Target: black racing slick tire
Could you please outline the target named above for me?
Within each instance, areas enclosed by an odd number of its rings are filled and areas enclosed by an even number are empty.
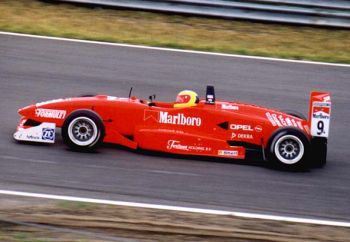
[[[86,152],[87,151],[91,151],[98,147],[102,143],[104,136],[104,126],[102,121],[98,114],[90,110],[77,110],[70,114],[66,119],[63,124],[62,129],[62,136],[64,143],[68,145],[73,150]]]
[[[307,120],[307,118],[301,113],[297,111],[291,110],[283,110],[281,111],[289,115],[305,120]]]
[[[87,93],[89,94],[82,94],[77,97],[94,97],[98,95],[99,94],[91,94]]]
[[[327,161],[327,138],[316,137],[312,139],[311,144],[312,149],[310,158],[312,162],[312,166],[316,168],[320,168],[325,166]]]
[[[276,131],[272,136],[269,141],[267,153],[269,162],[276,167],[284,169],[297,170],[308,168],[309,165],[308,158],[310,147],[310,142],[306,136],[303,132],[295,128],[288,127],[286,128],[282,128]]]

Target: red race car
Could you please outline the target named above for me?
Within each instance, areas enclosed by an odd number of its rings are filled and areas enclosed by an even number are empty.
[[[131,90],[128,98],[123,98],[105,95],[87,96],[59,99],[39,103],[22,108],[18,112],[22,117],[13,138],[19,141],[54,143],[55,139],[55,127],[61,128],[62,139],[69,147],[76,150],[87,151],[94,149],[103,142],[118,144],[133,149],[143,149],[178,154],[244,159],[250,151],[258,151],[261,155],[262,159],[281,166],[297,168],[310,165],[310,160],[317,161],[318,165],[324,165],[326,161],[331,106],[330,93],[324,92],[311,92],[308,119],[295,112],[284,112],[245,103],[215,100],[214,86],[207,86],[206,98],[201,100],[195,92],[187,90],[180,92],[175,102],[171,103],[153,101],[156,96],[150,96],[149,102],[130,95]]]

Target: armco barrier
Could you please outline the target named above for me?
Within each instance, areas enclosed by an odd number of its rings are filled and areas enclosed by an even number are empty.
[[[233,0],[56,0],[58,1],[91,4],[115,7],[136,9],[171,12],[175,13],[199,15],[238,19],[254,20],[275,22],[297,24],[301,24],[321,26],[350,28],[350,1],[338,0],[249,0],[245,1]]]

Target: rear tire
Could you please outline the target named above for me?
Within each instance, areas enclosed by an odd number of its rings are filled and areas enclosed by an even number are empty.
[[[98,95],[99,94],[83,94],[79,96],[77,97],[94,97]]]
[[[92,151],[102,143],[104,136],[104,128],[103,123],[100,117],[95,112],[88,110],[77,110],[69,115],[65,121],[62,127],[62,136],[63,140],[71,149],[79,151]]]
[[[300,131],[294,128],[287,127],[289,128],[283,128],[277,131],[270,139],[268,150],[268,160],[275,166],[279,168],[288,169],[303,169],[308,167],[307,159],[310,147],[310,143],[306,136]]]
[[[312,157],[310,157],[312,160],[312,165],[317,168],[321,168],[325,166],[327,161],[327,139],[325,138],[315,137],[317,138],[313,138],[311,142],[312,152]]]
[[[302,113],[292,110],[283,110],[281,111],[287,114],[295,117],[300,119],[307,120],[307,119]]]

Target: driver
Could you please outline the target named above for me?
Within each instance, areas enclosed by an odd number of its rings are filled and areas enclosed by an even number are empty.
[[[178,94],[176,100],[174,104],[174,108],[190,107],[195,106],[199,103],[199,98],[197,93],[191,90],[184,90],[179,93]]]

